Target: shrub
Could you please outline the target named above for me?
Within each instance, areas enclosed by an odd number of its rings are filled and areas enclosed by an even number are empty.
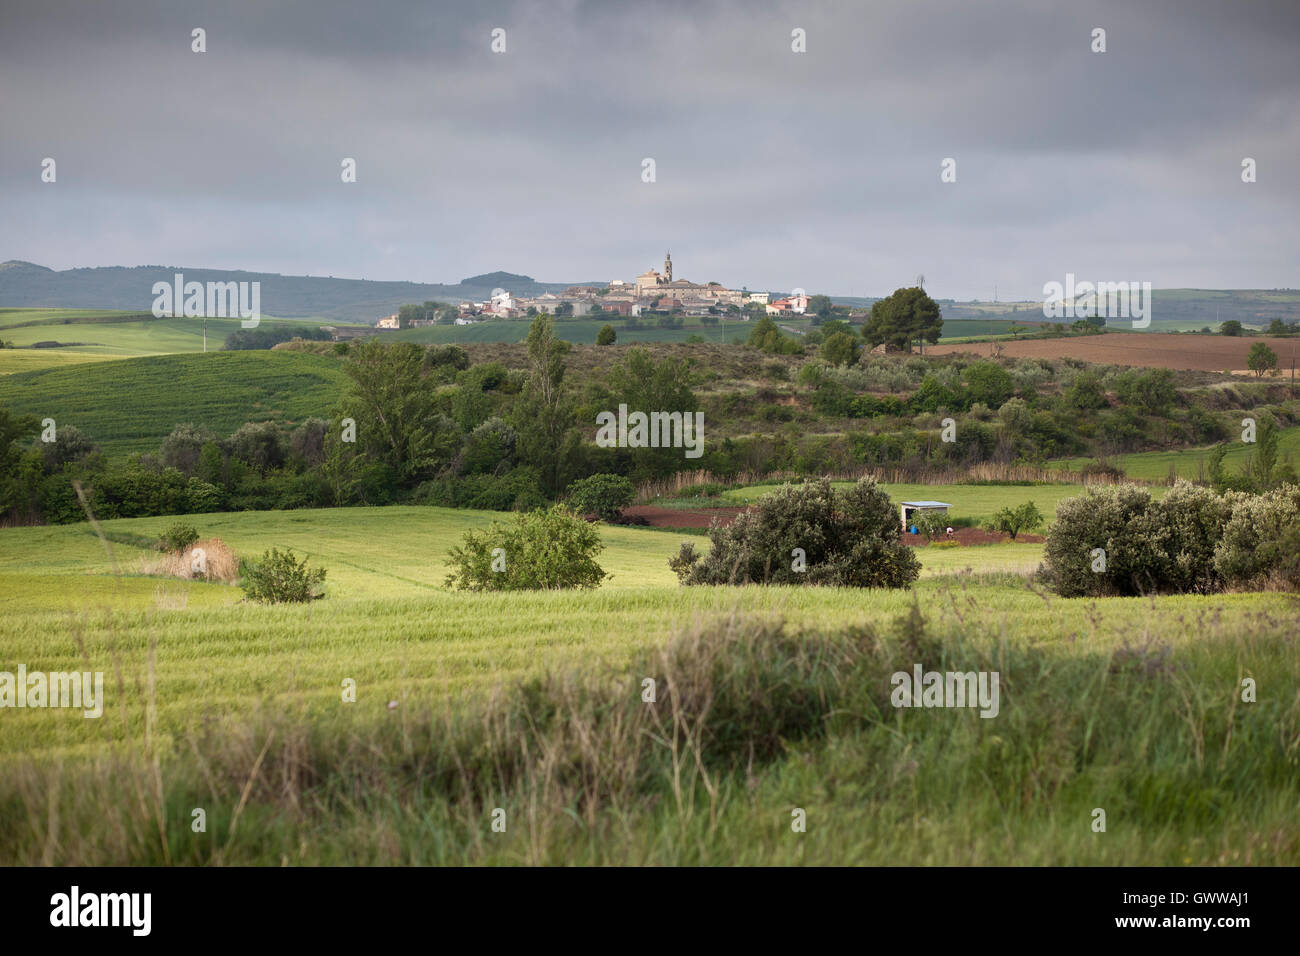
[[[616,344],[616,332],[612,325],[606,323],[598,332],[595,341],[597,345],[604,346]]]
[[[558,506],[519,514],[509,523],[494,521],[487,530],[466,532],[461,546],[453,547],[448,555],[453,571],[445,579],[449,587],[474,591],[527,590],[551,590],[598,587],[607,575],[593,559],[603,548],[598,532],[590,523]]]
[[[861,346],[856,336],[841,331],[837,331],[828,335],[821,347],[820,355],[827,361],[834,365],[841,366],[853,365],[858,361],[861,351]]]
[[[1013,396],[1015,387],[1014,381],[1010,373],[1001,366],[991,361],[978,361],[969,366],[965,371],[966,389],[973,402],[981,403],[995,410]]]
[[[1300,486],[1286,485],[1262,495],[1248,495],[1230,492],[1225,498],[1232,509],[1213,557],[1215,570],[1228,586],[1245,589],[1280,585],[1295,588],[1300,587],[1300,549],[1296,548],[1300,530]]]
[[[546,506],[547,502],[540,490],[538,473],[535,468],[520,466],[503,475],[473,474],[457,478],[445,478],[423,482],[411,498],[417,503],[434,506],[503,511],[524,511]]]
[[[1122,469],[1104,458],[1100,458],[1086,464],[1079,472],[1086,478],[1094,478],[1115,481],[1123,480],[1126,476]]]
[[[193,526],[183,523],[175,523],[166,529],[159,538],[160,550],[177,553],[185,551],[198,540],[198,532]]]
[[[687,542],[669,563],[684,585],[737,583],[800,584],[867,587],[906,587],[919,576],[920,565],[910,548],[903,545],[895,509],[887,494],[869,477],[865,477],[846,492],[834,492],[828,480],[785,486],[759,499],[756,509],[742,513],[725,529],[716,522],[708,529],[712,548],[703,558],[695,553],[693,545]],[[802,562],[796,550],[802,549]]]
[[[262,603],[292,603],[307,602],[324,595],[318,589],[325,579],[326,571],[322,568],[308,568],[306,555],[299,561],[290,548],[283,552],[273,548],[263,554],[262,559],[256,563],[240,561],[241,587],[248,599]]]
[[[1129,484],[1100,490],[1090,488],[1084,495],[1061,502],[1045,548],[1045,563],[1040,572],[1046,583],[1063,596],[1133,595],[1174,592],[1209,592],[1219,589],[1223,576],[1215,562],[1216,546],[1223,537],[1232,503],[1208,490],[1180,480],[1162,501],[1153,501],[1146,490]]]
[[[635,491],[631,481],[624,476],[602,473],[578,480],[568,486],[568,495],[570,507],[578,514],[593,514],[603,520],[610,521],[619,517],[625,507],[631,504]]]
[[[468,353],[461,347],[454,345],[433,345],[426,348],[422,360],[423,367],[427,370],[443,367],[447,367],[455,370],[462,371],[470,368],[470,361]]]

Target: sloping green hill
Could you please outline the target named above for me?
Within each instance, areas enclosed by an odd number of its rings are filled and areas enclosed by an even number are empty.
[[[204,346],[204,321],[195,318],[173,317],[156,318],[149,313],[85,309],[18,309],[0,308],[0,338],[15,347],[0,350],[0,375],[108,358],[202,351]],[[219,351],[228,335],[242,327],[239,318],[211,318],[206,321],[207,351]],[[322,320],[282,320],[263,317],[259,328],[265,330],[287,327],[293,330],[318,327]]]
[[[53,418],[58,425],[74,424],[97,442],[109,456],[156,451],[164,437],[181,421],[205,427],[226,436],[247,421],[275,421],[292,425],[312,416],[326,417],[341,394],[346,379],[336,359],[304,353],[277,351],[246,351],[155,356],[21,373],[0,378],[0,402],[17,413]]]

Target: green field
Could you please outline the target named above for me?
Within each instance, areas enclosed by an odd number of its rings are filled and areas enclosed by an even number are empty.
[[[1040,545],[1013,545],[918,551],[927,572],[911,591],[762,587],[679,588],[665,565],[679,538],[645,529],[601,527],[610,582],[593,592],[474,595],[445,590],[446,549],[489,514],[397,507],[192,516],[201,534],[219,536],[243,555],[288,544],[328,568],[326,599],[306,607],[247,605],[235,587],[143,576],[144,544],[173,518],[105,521],[113,556],[86,525],[0,529],[0,669],[105,671],[106,707],[98,721],[61,709],[0,710],[0,862],[233,863],[1022,863],[1041,864],[1296,863],[1300,857],[1296,622],[1296,599],[1277,593],[1067,601],[1046,597],[1003,569],[1035,564]],[[789,715],[779,755],[751,756],[731,771],[715,757],[674,770],[666,750],[620,738],[605,706],[583,702],[635,694],[646,656],[663,647],[669,661],[693,660],[689,635],[753,631],[755,619],[780,620],[810,654],[843,647],[843,681],[815,676],[811,660],[755,658],[719,684],[710,726],[725,727],[722,706],[746,708],[737,732],[754,733],[785,694],[816,678],[840,705],[822,733],[798,715],[835,704],[810,697]],[[542,719],[547,700],[605,729],[571,754],[538,754],[511,790],[463,798],[439,783],[449,747],[467,747],[480,731],[447,715],[528,701],[529,721]],[[992,667],[1004,675],[1000,718],[982,721],[975,713],[878,711],[887,671],[918,654],[931,666]],[[606,784],[590,792],[545,768],[555,759],[603,766]],[[664,773],[626,790],[616,760],[632,754]],[[498,804],[515,820],[507,837],[484,839],[486,814]],[[1243,673],[1260,680],[1259,704],[1232,705]],[[194,805],[208,809],[209,832],[196,838],[188,825]],[[1106,836],[1090,832],[1090,813],[1100,805],[1111,815]],[[791,835],[791,806],[807,810],[808,833]],[[727,681],[770,680],[761,695]],[[343,703],[339,687],[354,679],[356,703]],[[522,743],[504,736],[493,747],[512,754]],[[533,691],[510,687],[548,675]],[[105,804],[108,791],[137,796]]]
[[[176,424],[186,422],[209,428],[219,435],[229,434],[248,421],[273,421],[291,425],[311,416],[327,417],[342,392],[345,378],[337,360],[300,352],[240,351],[136,358],[96,365],[93,381],[88,381],[84,369],[75,366],[15,374],[0,379],[0,403],[15,413],[55,418],[56,423],[76,425],[111,455],[155,451]]]
[[[1178,450],[1134,453],[1114,456],[1110,461],[1129,477],[1141,480],[1161,480],[1173,475],[1191,480],[1208,480],[1209,457],[1215,445]],[[1300,426],[1280,430],[1279,445],[1279,460],[1284,463],[1300,464]],[[1230,471],[1239,471],[1253,453],[1252,446],[1239,442],[1231,442],[1224,460],[1225,467]],[[1089,458],[1073,458],[1052,461],[1050,466],[1070,470],[1079,470],[1095,459]]]
[[[267,608],[242,603],[242,593],[233,587],[144,576],[141,567],[157,553],[131,542],[154,538],[176,518],[123,519],[104,522],[113,558],[87,524],[0,530],[0,662],[28,655],[29,669],[73,667],[77,651],[69,637],[78,632],[102,653],[140,666],[148,634],[168,635],[159,646],[158,680],[167,723],[178,727],[211,707],[252,707],[264,690],[292,673],[293,692],[326,701],[344,670],[385,698],[410,692],[453,692],[500,682],[573,654],[590,661],[604,656],[616,661],[664,639],[699,616],[739,609],[781,613],[810,624],[828,625],[845,616],[904,607],[904,595],[816,589],[680,589],[667,564],[681,537],[629,527],[603,527],[601,565],[611,576],[598,591],[584,594],[461,595],[445,588],[446,552],[465,530],[485,526],[500,514],[405,506],[188,516],[204,538],[219,537],[240,555],[258,556],[270,546],[290,547],[328,569],[328,599],[309,608]],[[96,744],[103,729],[90,720],[71,724],[54,711],[28,711],[11,723],[30,732],[3,734],[0,757],[31,752],[32,744],[73,751]],[[921,551],[927,578],[976,566],[981,570],[1033,570],[1042,545],[1007,544],[979,548]]]
[[[887,483],[882,485],[895,502],[922,500],[939,500],[952,505],[948,513],[955,519],[970,519],[981,522],[1004,508],[1016,506],[1026,501],[1033,501],[1050,523],[1059,501],[1081,494],[1082,488],[1075,484],[1017,485],[983,485],[979,484],[933,485],[909,483]],[[760,496],[773,490],[773,484],[761,484],[728,489],[719,496],[726,505],[750,504]],[[1154,487],[1149,490],[1156,498],[1164,494],[1164,487]],[[844,489],[851,486],[851,482],[832,482],[833,487]]]
[[[0,338],[16,347],[0,350],[0,375],[43,368],[116,358],[182,353],[202,352],[204,347],[204,320],[194,318],[156,318],[147,313],[80,309],[22,309],[0,308]],[[241,328],[240,319],[210,318],[206,322],[208,352],[218,352],[228,334]],[[328,323],[320,319],[278,319],[264,315],[258,328],[271,329],[283,326],[313,328]],[[37,342],[58,342],[58,347],[31,348]]]

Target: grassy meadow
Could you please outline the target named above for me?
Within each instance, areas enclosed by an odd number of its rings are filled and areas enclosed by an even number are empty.
[[[1172,475],[1191,480],[1208,480],[1210,455],[1215,445],[1177,450],[1144,452],[1117,455],[1110,461],[1129,477],[1141,480],[1162,480]],[[1300,427],[1279,429],[1278,460],[1300,467]],[[1231,442],[1223,463],[1229,471],[1240,471],[1254,452],[1254,447],[1240,442]],[[1084,458],[1059,459],[1051,464],[1066,470],[1078,470],[1094,459]]]
[[[236,351],[132,358],[98,365],[90,382],[80,366],[52,368],[0,377],[0,403],[16,414],[54,417],[59,424],[73,424],[87,433],[111,456],[156,451],[177,423],[192,422],[228,435],[247,421],[274,421],[293,425],[311,416],[327,417],[342,393],[345,376],[336,360],[303,352]]]
[[[0,350],[0,376],[93,361],[181,353],[202,353],[204,346],[204,321],[196,318],[172,317],[157,318],[148,313],[84,309],[0,308],[0,338],[14,347]],[[219,351],[227,335],[242,328],[239,318],[210,318],[206,322],[208,352]],[[259,328],[268,329],[286,325],[315,328],[327,322],[319,319],[279,319],[263,315]],[[58,343],[51,347],[32,348],[37,343]]]
[[[1297,600],[1277,593],[1070,601],[1044,594],[1026,578],[1042,548],[1026,543],[918,551],[925,573],[911,591],[769,587],[679,588],[666,563],[680,536],[647,529],[601,526],[606,585],[584,593],[466,594],[444,588],[447,548],[499,515],[429,508],[395,507],[191,516],[202,537],[219,537],[243,556],[287,545],[328,569],[325,599],[304,607],[248,605],[236,587],[146,575],[153,540],[174,518],[103,521],[108,548],[88,525],[0,529],[0,661],[5,669],[105,671],[107,704],[99,721],[63,709],[0,711],[0,863],[1061,863],[1076,864],[1300,862]],[[888,674],[912,665],[1001,671],[1001,716],[985,721],[969,710],[899,710],[888,706]],[[661,705],[642,704],[639,679],[658,674]],[[1090,812],[1100,805],[1111,815],[1107,835],[1090,832]],[[1239,702],[1241,677],[1258,680],[1259,703]],[[487,824],[496,806],[513,822],[502,835]],[[189,829],[192,807],[208,812],[207,833]],[[794,807],[807,812],[807,833],[790,831]],[[135,796],[105,808],[105,787]],[[356,703],[341,701],[343,679],[356,681]]]

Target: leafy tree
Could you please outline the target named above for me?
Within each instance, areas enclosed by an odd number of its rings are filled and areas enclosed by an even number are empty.
[[[212,440],[212,436],[204,430],[190,424],[178,424],[164,440],[160,450],[160,456],[164,467],[175,468],[188,477],[193,474],[198,466],[201,451],[205,443]]]
[[[965,370],[964,375],[966,388],[972,402],[979,402],[995,410],[1013,396],[1015,390],[1014,381],[1010,373],[1000,365],[991,361],[980,361],[974,363]]]
[[[639,346],[630,348],[618,363],[611,367],[606,377],[607,387],[597,390],[597,400],[602,410],[615,411],[619,404],[627,404],[629,411],[682,413],[684,417],[698,410],[699,402],[693,390],[696,378],[689,365],[683,360],[669,357],[657,362],[649,350]],[[641,478],[670,474],[680,469],[684,460],[682,448],[631,448],[625,452],[635,464],[632,477]]]
[[[1168,369],[1148,369],[1140,372],[1131,370],[1120,375],[1116,381],[1116,393],[1121,402],[1151,415],[1165,416],[1177,397],[1174,373]]]
[[[747,340],[747,344],[773,354],[795,354],[801,351],[799,344],[790,337],[783,334],[771,317],[765,315],[752,328]]]
[[[581,515],[594,514],[602,520],[611,521],[621,516],[623,509],[630,505],[636,493],[631,480],[619,475],[601,473],[573,482],[568,489],[568,502],[574,512]]]
[[[538,468],[544,491],[552,496],[565,486],[579,447],[574,404],[562,387],[566,370],[565,357],[572,346],[557,337],[553,318],[544,314],[533,320],[526,340],[529,360],[528,376],[521,401],[515,402],[511,423],[520,434],[519,453],[521,459]]]
[[[886,298],[876,302],[863,329],[863,335],[873,347],[882,343],[911,352],[913,344],[938,341],[942,331],[942,320],[939,306],[920,287],[900,288]]]
[[[321,465],[325,458],[325,435],[330,423],[324,418],[313,417],[306,420],[289,435],[290,455],[303,465],[313,468]]]
[[[861,346],[856,336],[837,331],[827,337],[821,347],[820,355],[827,361],[838,366],[847,366],[855,364],[859,359],[861,351]]]
[[[481,591],[549,590],[598,587],[607,575],[594,559],[604,547],[594,526],[558,506],[552,508],[517,513],[509,523],[494,521],[486,530],[465,532],[462,544],[448,552],[452,570],[445,580],[448,586],[462,590]]]
[[[1285,335],[1295,330],[1286,324],[1281,318],[1274,318],[1270,323],[1267,329],[1268,335]]]
[[[74,425],[58,425],[55,435],[55,441],[41,444],[41,450],[46,468],[51,471],[57,470],[68,464],[80,461],[98,448],[89,437]]]
[[[598,332],[595,341],[597,345],[604,346],[616,344],[616,332],[612,325],[605,323]]]
[[[823,317],[828,316],[832,313],[833,305],[831,300],[827,295],[810,295],[807,306],[807,311],[812,314]]]
[[[267,471],[284,465],[286,455],[285,442],[277,426],[271,422],[247,423],[232,435],[230,441],[231,454],[235,458],[256,469],[261,474],[265,475]]]
[[[5,406],[0,406],[0,516],[9,517],[28,506],[23,502],[30,497],[39,479],[40,459],[38,455],[25,456],[23,450],[26,440],[39,430],[39,420],[32,416],[15,416]],[[23,461],[26,456],[32,462],[32,468],[24,468]]]
[[[458,446],[460,437],[455,425],[449,418],[440,414],[434,391],[423,383],[424,351],[418,344],[403,342],[386,345],[376,339],[355,344],[342,367],[352,382],[343,400],[340,418],[349,417],[356,421],[357,444],[370,456],[389,467],[404,482],[413,482],[446,464]]]
[[[1073,408],[1084,410],[1105,408],[1108,404],[1100,377],[1097,373],[1089,370],[1079,373],[1065,391],[1064,398],[1067,405]]]
[[[1275,351],[1263,342],[1255,342],[1251,347],[1248,353],[1247,362],[1248,369],[1254,372],[1258,378],[1268,371],[1275,371],[1278,367],[1278,357]]]
[[[1036,529],[1043,523],[1044,517],[1033,501],[1028,501],[1016,507],[1007,507],[1002,509],[985,523],[986,530],[1008,534],[1013,542],[1020,532],[1031,532]]]
[[[1241,322],[1237,320],[1226,320],[1219,325],[1219,333],[1226,336],[1240,336],[1244,330]]]

